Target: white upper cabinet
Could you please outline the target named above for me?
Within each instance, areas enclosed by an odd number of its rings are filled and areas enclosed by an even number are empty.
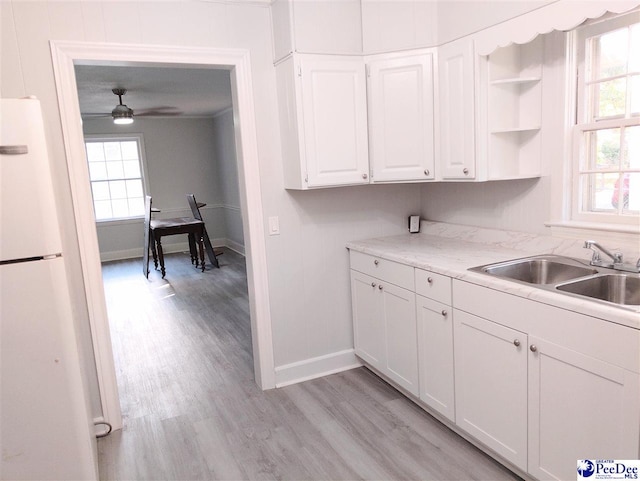
[[[279,104],[283,147],[285,188],[300,189],[369,183],[366,102],[366,83],[364,62],[361,56],[294,55],[277,65]]]
[[[475,77],[473,41],[469,39],[462,39],[442,46],[438,48],[439,92],[440,104],[439,103],[440,150],[438,167],[441,179],[475,179]]]
[[[434,139],[434,103],[433,52],[424,52],[416,55],[389,58],[388,56],[369,59],[367,63],[368,71],[368,100],[370,163],[373,183],[399,181],[420,181],[434,179],[435,144]]]

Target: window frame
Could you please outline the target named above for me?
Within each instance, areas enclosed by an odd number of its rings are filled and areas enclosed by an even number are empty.
[[[94,218],[96,223],[102,225],[112,224],[113,225],[119,224],[136,223],[145,218],[144,214],[136,216],[121,217],[117,217],[106,219],[97,219],[95,216],[95,208],[93,194],[92,182],[89,170],[89,162],[86,156],[86,144],[89,142],[108,142],[119,141],[119,142],[135,140],[137,142],[140,166],[140,173],[142,182],[143,194],[143,199],[149,192],[149,187],[147,177],[148,172],[146,159],[144,137],[142,133],[125,133],[121,134],[85,134],[83,142],[85,150],[85,158],[87,170],[87,174],[92,201],[92,208],[94,212]]]
[[[624,226],[636,228],[640,218],[640,214],[630,214],[594,212],[582,210],[583,200],[583,191],[581,175],[596,170],[583,166],[584,134],[587,132],[640,125],[640,115],[631,116],[626,110],[624,116],[614,116],[591,120],[587,110],[588,80],[586,76],[586,39],[626,27],[637,22],[640,10],[636,9],[620,15],[608,15],[570,31],[568,42],[570,58],[569,74],[572,78],[572,88],[570,93],[572,115],[570,124],[571,136],[570,195],[569,217],[571,222],[584,222],[610,226],[613,230]],[[636,71],[628,71],[619,77],[627,78]],[[620,167],[614,171],[625,170],[635,172],[640,169],[624,169]],[[603,169],[597,171],[605,174],[609,170]],[[629,97],[627,94],[627,105],[625,111],[629,106]]]

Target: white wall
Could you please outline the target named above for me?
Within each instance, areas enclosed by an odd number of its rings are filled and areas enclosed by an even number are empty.
[[[181,2],[39,2],[1,1],[1,93],[3,97],[17,97],[34,93],[42,102],[57,194],[67,262],[71,276],[76,320],[87,358],[91,351],[79,253],[49,46],[49,39],[64,40],[234,48],[249,49],[251,57],[257,134],[264,216],[280,216],[281,235],[268,238],[267,249],[274,345],[276,364],[281,365],[331,354],[352,346],[347,253],[344,245],[347,240],[405,232],[406,215],[419,211],[420,187],[408,185],[333,189],[320,192],[286,192],[283,183],[269,8],[260,5],[185,1]],[[93,406],[98,416],[101,406]]]
[[[362,28],[364,53],[369,54],[409,48],[434,46],[438,44],[437,11],[439,2],[419,0],[362,0]]]
[[[233,111],[228,110],[213,118],[213,129],[214,155],[217,160],[218,168],[218,180],[222,194],[221,205],[224,221],[224,235],[225,245],[244,253],[244,237],[240,204],[238,168],[234,134]]]
[[[438,44],[442,44],[492,26],[541,7],[557,0],[438,0],[437,5],[437,14]]]
[[[404,49],[436,46],[476,32],[544,6],[558,0],[342,0],[338,1],[322,0],[274,0],[272,8],[273,28],[273,39],[275,47],[274,60],[279,60],[293,51],[304,53],[320,53],[369,54],[395,51]]]

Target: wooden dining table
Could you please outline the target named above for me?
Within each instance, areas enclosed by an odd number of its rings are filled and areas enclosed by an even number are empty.
[[[204,222],[193,217],[176,217],[178,218],[158,219],[150,219],[148,233],[149,237],[148,244],[152,252],[155,268],[157,269],[159,264],[163,279],[166,273],[162,243],[162,237],[169,235],[186,234],[188,235],[191,260],[196,267],[200,266],[203,273],[205,269],[204,226]],[[160,213],[161,209],[150,207],[151,213]],[[146,270],[148,273],[148,256],[146,262]]]

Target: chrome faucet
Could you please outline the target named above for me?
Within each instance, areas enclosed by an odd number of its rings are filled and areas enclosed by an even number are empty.
[[[619,252],[612,253],[595,241],[591,240],[587,240],[584,244],[584,248],[591,249],[593,253],[590,265],[607,268],[612,268],[617,270],[635,272],[640,272],[640,260],[639,258],[635,265],[623,263],[623,254]],[[599,254],[602,253],[609,257],[613,262],[604,261]]]
[[[591,265],[603,267],[613,267],[618,264],[622,264],[622,253],[616,252],[617,253],[612,253],[602,246],[595,241],[591,240],[587,240],[584,244],[584,248],[591,249],[593,253],[591,261]],[[608,263],[602,260],[600,256],[600,252],[612,259],[613,263]]]

